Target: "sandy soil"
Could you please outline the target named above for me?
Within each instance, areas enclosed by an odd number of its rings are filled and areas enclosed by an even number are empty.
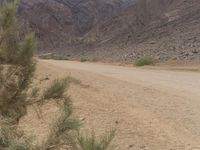
[[[83,125],[81,131],[88,134],[94,129],[98,135],[102,135],[106,131],[113,128],[116,128],[117,132],[116,136],[112,143],[113,149],[118,150],[200,150],[200,73],[198,72],[165,70],[116,66],[100,64],[64,61],[42,60],[38,61],[37,77],[41,78],[47,75],[52,79],[68,76],[71,76],[81,81],[81,84],[72,84],[68,92],[74,104],[75,110],[75,115],[83,119]],[[21,126],[25,129],[30,130],[26,123]],[[31,126],[32,131],[38,130],[36,126]],[[48,106],[48,112],[54,112],[55,108],[52,108],[53,111]],[[44,134],[40,129],[39,133]],[[23,121],[26,122],[26,116]]]

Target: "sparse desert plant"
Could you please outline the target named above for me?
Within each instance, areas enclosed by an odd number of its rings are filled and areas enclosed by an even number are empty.
[[[79,120],[77,119],[72,118],[71,115],[73,112],[73,108],[71,103],[70,100],[66,99],[64,99],[63,104],[61,110],[61,114],[59,118],[57,118],[53,124],[49,134],[48,138],[44,144],[43,144],[41,149],[44,150],[46,150],[51,149],[56,150],[59,148],[67,146],[73,147],[73,149],[77,149],[77,145],[76,144],[75,139],[72,134],[70,136],[69,131],[73,130],[78,131],[80,126],[81,125]]]
[[[152,57],[148,56],[143,56],[145,57],[142,57],[135,61],[135,65],[138,66],[152,65],[154,65],[158,62]]]
[[[80,61],[82,62],[84,62],[89,61],[85,58],[81,58]]]
[[[35,68],[35,63],[33,59],[33,53],[36,46],[36,41],[35,36],[32,32],[24,37],[20,34],[20,29],[16,18],[16,14],[18,9],[18,1],[16,0],[12,3],[4,1],[0,9],[0,42],[1,40],[0,47],[0,76],[1,83],[0,86],[0,114],[4,116],[11,117],[16,120],[17,120],[26,113],[25,98],[26,100],[26,91],[31,81]]]
[[[33,87],[31,90],[31,94],[30,97],[32,98],[36,98],[39,94],[39,90],[41,90],[37,87]]]
[[[65,79],[60,79],[60,80],[58,79],[54,80],[51,84],[49,88],[46,89],[43,95],[43,98],[45,99],[49,99],[53,98],[51,99],[63,98],[63,95],[67,87],[69,87],[69,82],[71,81],[67,78],[63,78]]]
[[[7,122],[9,121],[1,118],[0,123],[1,123],[0,130],[0,147],[4,147],[5,145],[5,147],[9,145],[10,140],[15,138],[17,134],[15,130],[15,126],[11,126],[9,122]]]
[[[94,132],[91,133],[91,136],[87,136],[79,135],[78,140],[80,147],[81,150],[104,150],[108,149],[110,143],[114,137],[115,135],[115,130],[110,131],[108,134],[107,134],[102,137],[98,142]]]
[[[32,144],[31,142],[31,138],[29,139],[25,139],[25,137],[22,137],[18,139],[13,139],[15,140],[11,141],[8,147],[9,150],[36,150]]]
[[[100,60],[97,58],[93,58],[89,61],[94,62],[98,62]]]
[[[18,131],[17,128],[17,126],[12,124],[12,121],[10,120],[2,119],[1,117],[0,124],[0,149],[3,150],[34,150],[34,146],[32,144],[32,138],[26,137],[23,133],[22,131]]]

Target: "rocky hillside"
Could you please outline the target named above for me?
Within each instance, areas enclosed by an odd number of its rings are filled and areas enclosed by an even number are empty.
[[[132,61],[135,59],[144,55],[151,55],[156,58],[162,60],[167,60],[171,59],[176,60],[200,60],[200,0],[21,0],[19,13],[25,24],[37,33],[40,41],[39,52],[55,52],[64,54],[71,58],[75,58],[86,57],[90,58],[111,60],[118,61]]]
[[[99,23],[103,20],[108,20],[108,19],[118,15],[127,5],[126,5],[119,0],[119,2],[112,0],[106,1],[108,0],[21,0],[20,9],[19,13],[25,24],[26,24],[34,30],[35,30],[39,37],[41,41],[40,48],[44,50],[58,50],[66,47],[67,46],[81,44],[88,42],[92,42],[97,39],[91,39],[95,37],[92,37],[87,36],[87,41],[85,36],[95,28],[97,27]],[[83,37],[85,37],[85,41],[83,41]]]
[[[200,1],[196,0],[189,0],[191,1],[183,0],[139,0],[139,2],[132,5],[123,12],[116,18],[111,19],[107,22],[106,31],[101,33],[109,33],[106,35],[112,35],[114,29],[121,30],[116,37],[116,34],[111,38],[107,38],[106,42],[102,41],[99,47],[96,51],[96,57],[102,54],[102,58],[111,58],[117,61],[127,61],[129,62],[145,55],[149,55],[155,57],[161,61],[172,60],[178,60],[200,61]],[[91,52],[86,51],[88,53],[85,55],[95,55]],[[113,26],[109,26],[110,23]]]

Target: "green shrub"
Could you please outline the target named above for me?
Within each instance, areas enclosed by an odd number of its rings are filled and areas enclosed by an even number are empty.
[[[21,32],[20,26],[18,24],[17,18],[16,16],[18,8],[19,0],[14,0],[14,2],[10,2],[4,1],[0,7],[0,35],[1,39],[0,46],[0,114],[4,116],[13,118],[13,119],[17,120],[21,117],[26,113],[26,91],[31,81],[35,68],[35,63],[33,59],[33,54],[36,47],[36,39],[33,33],[23,36]]]
[[[135,65],[138,66],[152,65],[155,65],[156,63],[156,61],[153,57],[145,56],[141,58],[140,57],[137,61],[136,59]]]
[[[64,101],[63,105],[61,107],[61,115],[57,118],[53,124],[49,134],[48,138],[44,144],[42,146],[41,150],[45,150],[52,149],[57,150],[57,149],[67,145],[73,147],[73,149],[77,149],[75,148],[77,144],[76,144],[75,139],[71,134],[70,136],[69,131],[78,130],[80,126],[81,125],[79,120],[69,117],[71,116],[73,112],[73,108],[71,102],[67,99],[63,99]]]
[[[33,150],[32,139],[25,136],[22,131],[17,130],[17,126],[14,126],[11,121],[11,120],[0,119],[0,125],[1,123],[0,130],[0,149],[3,150]]]
[[[115,134],[115,130],[110,131],[107,135],[106,135],[101,138],[100,141],[97,141],[94,132],[90,135],[92,136],[85,136],[79,135],[78,140],[81,150],[106,150],[108,147],[113,138],[114,138]]]
[[[22,139],[16,139],[10,142],[8,149],[11,150],[33,150],[35,149],[31,147],[33,147],[30,140],[29,139],[25,139],[21,138]]]
[[[80,58],[82,59],[79,61],[84,62],[89,61],[85,58]]]
[[[54,99],[63,98],[63,95],[66,89],[69,85],[69,79],[67,78],[63,78],[65,79],[57,80],[59,79],[54,80],[48,89],[46,90],[45,91],[43,95],[43,98],[46,99],[52,99],[50,98]]]
[[[38,95],[39,91],[39,88],[35,87],[31,90],[31,96],[30,94],[31,98],[36,98],[39,94]]]
[[[89,61],[94,62],[98,62],[100,60],[97,58],[93,58]]]

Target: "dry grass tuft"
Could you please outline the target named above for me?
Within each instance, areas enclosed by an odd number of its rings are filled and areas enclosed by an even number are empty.
[[[46,89],[43,95],[43,98],[46,99],[54,99],[63,98],[63,95],[65,91],[69,86],[70,80],[67,78],[63,78],[65,79],[57,79],[53,81],[49,88]]]
[[[135,65],[138,66],[152,65],[155,65],[157,62],[153,57],[145,56],[141,58],[137,60],[136,59]]]
[[[108,147],[113,138],[114,138],[115,134],[115,130],[110,131],[107,135],[106,135],[101,138],[99,142],[98,140],[97,142],[96,137],[94,132],[92,132],[91,136],[85,136],[79,135],[78,140],[79,144],[81,148],[81,150],[106,150]]]

